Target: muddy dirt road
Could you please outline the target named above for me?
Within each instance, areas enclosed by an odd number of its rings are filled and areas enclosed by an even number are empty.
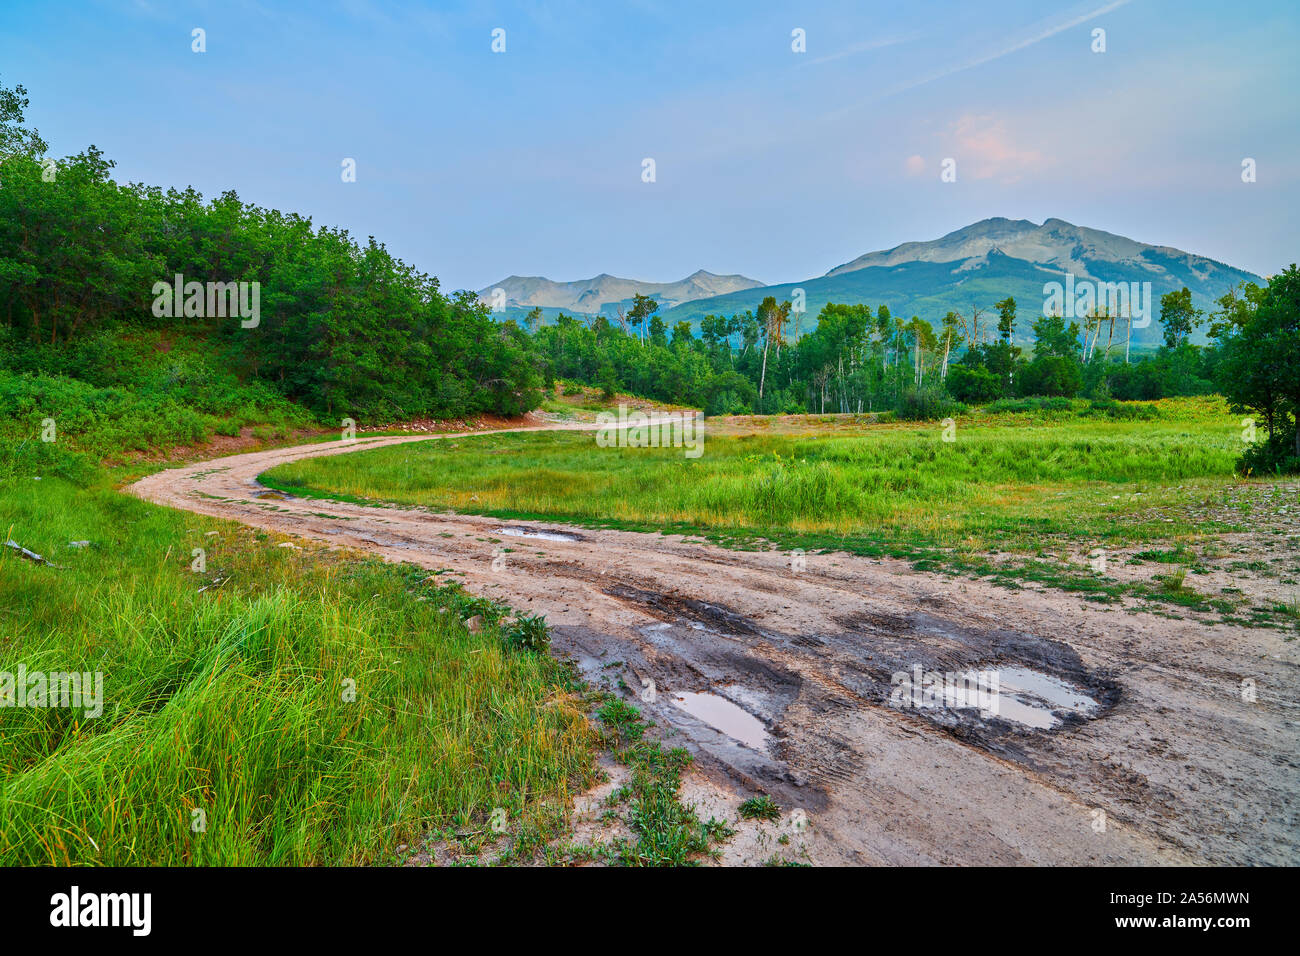
[[[983,582],[914,571],[904,563],[844,555],[735,552],[684,538],[269,496],[255,479],[280,462],[427,439],[420,436],[311,445],[239,455],[160,472],[138,481],[129,491],[158,503],[459,574],[469,590],[546,617],[554,627],[556,653],[574,658],[592,682],[622,692],[666,729],[668,743],[690,747],[699,758],[696,783],[742,798],[762,790],[808,819],[794,839],[813,862],[831,864],[1296,864],[1300,845],[1300,644],[1273,630],[1204,624],[1088,602],[1061,591],[1008,590]],[[930,673],[988,676],[978,701],[908,691],[906,681]]]

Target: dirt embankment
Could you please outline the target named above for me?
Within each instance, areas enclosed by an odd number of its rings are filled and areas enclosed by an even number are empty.
[[[1296,811],[1300,782],[1300,647],[1274,630],[1212,625],[1095,605],[1061,591],[1009,591],[991,584],[914,571],[904,563],[851,556],[730,551],[685,538],[268,496],[256,476],[285,461],[429,438],[418,436],[311,445],[243,454],[152,474],[128,490],[151,501],[456,574],[470,590],[547,617],[555,631],[557,652],[575,658],[590,680],[629,697],[701,761],[686,790],[725,806],[760,791],[773,795],[785,810],[782,844],[823,863],[1095,864],[1174,863],[1296,864],[1300,858]],[[920,692],[928,674],[986,678],[978,703]],[[753,861],[757,849],[729,853],[740,862]]]

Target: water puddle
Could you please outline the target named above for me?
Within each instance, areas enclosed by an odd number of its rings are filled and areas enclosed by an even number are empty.
[[[1087,718],[1099,711],[1099,702],[1075,686],[1052,676],[1023,667],[1004,667],[946,675],[948,679],[932,684],[933,690],[928,696],[913,699],[917,705],[928,708],[979,709],[982,717],[997,717],[1035,729],[1048,730],[1058,727],[1069,714]]]
[[[1096,713],[1099,708],[1098,701],[1067,682],[1045,674],[1024,668],[1004,668],[999,671],[1001,692],[1004,697],[1009,693],[1026,700],[1043,702],[1053,711],[1064,711],[1086,716]]]
[[[515,537],[519,537],[552,541],[575,542],[581,539],[575,535],[559,532],[538,531],[519,527],[505,527],[494,529],[489,533]]]
[[[687,713],[748,747],[766,753],[768,734],[762,722],[740,707],[723,697],[709,692],[681,692],[672,694],[672,702]]]

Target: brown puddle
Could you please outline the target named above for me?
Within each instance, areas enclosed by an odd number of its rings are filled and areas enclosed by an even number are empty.
[[[770,736],[760,720],[726,698],[709,692],[677,692],[672,694],[672,700],[675,705],[697,719],[750,748],[766,754]]]

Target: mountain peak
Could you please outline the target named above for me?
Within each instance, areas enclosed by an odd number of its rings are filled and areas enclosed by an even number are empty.
[[[907,242],[891,249],[868,253],[833,269],[825,275],[831,277],[869,267],[891,267],[909,262],[946,262],[970,259],[985,255],[993,248],[1005,249],[1042,228],[1027,219],[1015,220],[1002,217],[994,217],[978,221],[949,233],[936,240],[925,242]]]
[[[542,277],[511,276],[478,292],[480,299],[492,303],[492,292],[499,288],[506,292],[506,308],[526,308],[541,307],[585,313],[609,312],[629,302],[638,294],[654,297],[665,309],[687,302],[763,286],[762,282],[740,275],[719,275],[700,269],[683,279],[674,282],[658,283],[622,278],[604,272],[589,279],[559,282]]]
[[[1251,274],[1198,255],[1168,247],[1157,246],[1053,217],[1040,224],[1028,220],[991,217],[963,227],[933,240],[907,242],[889,249],[867,253],[816,278],[703,299],[666,311],[665,323],[697,319],[706,314],[736,314],[755,307],[767,295],[786,300],[795,288],[803,290],[808,314],[815,317],[825,303],[887,304],[894,314],[917,315],[936,325],[948,310],[966,311],[973,307],[987,308],[1007,295],[1016,298],[1024,317],[1041,311],[1045,284],[1071,274],[1080,282],[1149,283],[1157,308],[1159,295],[1187,286],[1199,308],[1209,307],[1224,290],[1244,281],[1263,281]],[[1153,321],[1134,339],[1158,336],[1159,328]]]
[[[1004,217],[991,217],[976,222],[955,231],[948,235],[967,234],[977,234],[991,232],[1021,231],[1038,228],[1037,224],[1025,219],[1012,219]]]
[[[963,268],[972,268],[995,250],[1001,255],[1084,277],[1093,277],[1088,264],[1136,262],[1145,249],[1161,249],[1104,231],[1077,225],[1056,217],[1046,219],[1041,226],[1029,220],[994,217],[975,222],[929,242],[908,242],[890,249],[869,253],[827,272],[828,278],[872,267],[891,268],[908,262],[967,263]]]

